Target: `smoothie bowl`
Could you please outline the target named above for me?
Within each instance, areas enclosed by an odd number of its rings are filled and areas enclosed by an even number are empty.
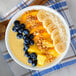
[[[30,6],[32,7],[28,7],[24,9],[19,12],[11,19],[9,23],[6,31],[5,40],[6,46],[8,51],[11,56],[17,63],[25,68],[31,69],[34,70],[41,70],[49,68],[55,65],[61,61],[66,54],[68,50],[70,42],[70,34],[69,30],[68,25],[64,19],[59,13],[52,9],[44,6]]]

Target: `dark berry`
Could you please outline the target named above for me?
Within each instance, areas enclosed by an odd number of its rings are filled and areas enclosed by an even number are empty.
[[[18,31],[20,28],[20,26],[15,26],[15,27]]]
[[[30,44],[33,45],[34,45],[34,41],[32,40],[30,40]]]
[[[20,27],[18,26],[13,26],[12,31],[14,32],[18,32],[18,31]]]
[[[28,44],[30,43],[30,39],[28,38],[27,38],[23,41]]]
[[[25,45],[30,43],[27,43],[24,39],[24,45]]]
[[[29,49],[29,45],[25,44],[27,45],[24,45],[25,49],[28,50]]]
[[[34,59],[30,58],[28,59],[28,63],[32,63],[34,61],[32,60]]]
[[[20,22],[21,21],[18,20],[14,21],[14,25],[17,26],[21,25],[20,24]]]
[[[37,60],[35,60],[32,62],[32,66],[35,67],[37,64]]]
[[[32,35],[31,33],[29,36],[30,39],[33,39],[34,37],[33,33]]]
[[[23,38],[23,34],[22,33],[18,33],[17,36],[18,39],[22,39]]]
[[[22,49],[26,52],[28,51],[24,48]]]
[[[18,30],[19,33],[23,33],[23,30],[25,29],[21,28]]]
[[[29,45],[29,43],[27,43],[24,39],[24,46],[27,45]]]
[[[20,27],[24,29],[25,29],[25,24],[21,24]]]
[[[23,33],[26,35],[29,35],[29,30],[28,29],[24,29]]]
[[[36,53],[31,53],[30,56],[30,58],[37,60],[37,56]]]
[[[26,36],[25,34],[23,37],[24,40],[28,38],[27,34]]]
[[[13,32],[17,32],[18,30],[17,31],[16,26],[13,26],[12,30]]]
[[[25,54],[26,57],[29,57],[29,52],[26,51]]]

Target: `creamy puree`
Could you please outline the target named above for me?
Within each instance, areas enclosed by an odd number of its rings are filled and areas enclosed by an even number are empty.
[[[56,52],[54,48],[52,39],[51,39],[49,34],[47,32],[43,26],[41,22],[39,22],[37,18],[36,19],[38,11],[34,10],[28,12],[26,12],[17,19],[21,22],[19,23],[25,23],[26,24],[26,28],[29,29],[30,32],[34,34],[34,40],[35,44],[29,47],[31,48],[28,49],[33,49],[33,51],[29,50],[30,53],[33,52],[37,53],[37,55],[40,54],[40,55],[44,55],[46,58],[46,59],[43,65],[36,64],[38,65],[36,66],[42,66],[48,64],[54,60],[55,60],[56,56],[57,58],[59,54]],[[25,52],[23,50],[24,46],[23,43],[24,43],[23,39],[17,39],[16,35],[18,34],[12,31],[12,29],[13,25],[12,25],[9,31],[9,45],[12,52],[15,57],[20,61],[25,64],[30,65],[32,65],[28,63],[28,59],[29,58],[25,57]],[[43,48],[37,44],[39,40],[38,38],[42,39],[45,38],[46,40],[46,41],[50,42],[50,45],[47,44],[49,43],[43,43],[46,44],[46,48],[44,45]],[[42,29],[42,31],[40,32],[38,31],[37,33],[37,29],[40,29],[38,30]],[[50,46],[52,47],[50,48],[48,48],[47,45]],[[39,35],[35,35],[38,34],[39,33]],[[31,19],[30,17],[31,14]],[[33,16],[35,17],[32,17]]]
[[[14,33],[11,29],[13,28],[11,26],[10,30],[9,35],[9,42],[11,50],[14,56],[16,56],[16,58],[20,61],[25,64],[29,64],[30,65],[28,62],[28,58],[26,57],[25,57],[23,49],[24,48],[23,43],[23,39],[19,39],[21,40],[17,39],[16,34],[18,33]]]

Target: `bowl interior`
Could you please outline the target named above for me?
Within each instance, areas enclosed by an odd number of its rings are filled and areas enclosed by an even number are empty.
[[[28,7],[15,14],[15,15],[10,21],[6,30],[5,39],[6,46],[8,51],[11,56],[17,63],[25,68],[35,70],[41,70],[49,68],[55,65],[61,61],[66,54],[68,50],[70,42],[70,34],[67,22],[66,22],[62,16],[56,11],[50,8],[43,6],[30,6],[32,7]],[[17,59],[16,58],[12,53],[11,49],[10,49],[8,40],[9,30],[14,21],[21,15],[26,11],[31,10],[33,9],[37,10],[42,9],[43,9],[50,12],[55,14],[56,15],[61,19],[64,24],[64,25],[66,28],[68,40],[67,43],[67,47],[64,53],[62,54],[51,63],[50,64],[43,67],[35,67],[29,66],[25,64],[24,64]]]

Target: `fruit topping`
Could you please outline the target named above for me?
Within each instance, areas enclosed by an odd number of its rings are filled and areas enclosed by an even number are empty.
[[[24,45],[25,49],[28,50],[29,49],[29,45],[25,44],[27,45]]]
[[[18,30],[17,31],[16,26],[13,26],[12,30],[13,32],[17,32]]]
[[[26,51],[25,54],[26,57],[29,57],[29,52]]]
[[[46,56],[42,55],[38,55],[37,57],[38,63],[39,65],[43,65],[46,59]]]
[[[28,36],[26,35],[24,35],[23,37],[24,41]]]
[[[25,29],[25,24],[21,24],[20,27],[24,29]]]
[[[15,22],[14,20],[14,25],[17,26],[21,25],[20,24],[20,21],[16,20]]]
[[[27,49],[25,49],[25,46],[23,49],[26,53]]]
[[[30,40],[30,44],[33,45],[34,45],[34,41],[32,40]]]
[[[32,58],[28,58],[28,63],[32,63],[33,61],[33,59]]]
[[[30,58],[37,60],[37,56],[36,53],[31,53],[30,56]]]
[[[32,66],[35,67],[37,64],[37,60],[35,60],[32,62]]]
[[[29,30],[28,29],[24,29],[23,33],[26,35],[29,35]]]
[[[28,57],[28,63],[31,63],[33,65],[31,66],[36,66],[37,64],[37,56],[35,52],[34,54],[34,52],[30,54],[28,51],[29,47],[29,45],[34,45],[34,40],[32,40],[34,37],[34,35],[29,33],[31,32],[27,29],[25,29],[25,24],[20,24],[20,21],[16,20],[14,23],[14,25],[12,29],[13,32],[17,32],[17,37],[18,39],[22,39],[23,37],[24,43],[24,48],[23,49],[25,53],[25,56]]]
[[[32,35],[31,33],[29,36],[30,39],[33,39],[34,37],[33,33]]]
[[[29,44],[30,40],[31,39],[27,38],[24,40],[24,44],[25,43]]]
[[[18,31],[19,33],[23,33],[24,29],[22,28],[21,27]]]
[[[22,39],[23,38],[23,34],[21,33],[17,33],[17,37],[18,39]]]

